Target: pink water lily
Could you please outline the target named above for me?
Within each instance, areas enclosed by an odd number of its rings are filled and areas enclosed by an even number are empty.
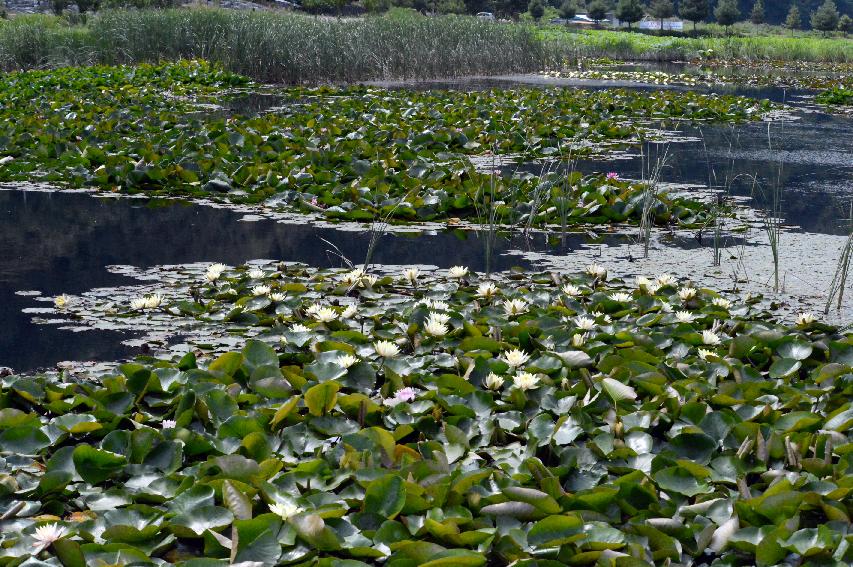
[[[616,172],[608,172],[606,176],[607,179],[610,180],[614,180],[619,179],[619,174]]]

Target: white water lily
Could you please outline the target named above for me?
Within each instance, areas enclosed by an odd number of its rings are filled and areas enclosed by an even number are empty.
[[[637,276],[635,280],[636,281],[636,285],[638,289],[647,288],[652,284],[651,280],[644,276]]]
[[[499,289],[491,282],[482,282],[478,287],[476,292],[477,296],[485,298],[491,298],[499,293]]]
[[[490,390],[496,391],[500,389],[503,385],[505,380],[500,376],[493,373],[489,373],[484,382],[486,387]]]
[[[720,307],[724,309],[729,309],[732,303],[731,301],[721,297],[717,297],[712,300],[712,304],[715,306]]]
[[[522,372],[514,377],[513,381],[515,386],[524,391],[537,388],[540,380],[536,375],[528,372]]]
[[[581,316],[575,319],[575,323],[577,327],[583,330],[590,330],[594,329],[596,324],[594,320],[590,318]]]
[[[622,303],[630,302],[633,298],[631,294],[624,292],[618,292],[610,295],[610,299],[617,302]]]
[[[150,309],[154,309],[158,307],[162,304],[163,298],[159,293],[154,293],[146,296],[146,308]]]
[[[361,277],[361,284],[368,288],[372,288],[377,282],[379,278],[377,276],[370,274]]]
[[[805,312],[801,312],[798,316],[796,320],[796,325],[804,327],[810,325],[816,321],[816,317],[811,313]]]
[[[336,363],[343,368],[347,369],[359,362],[358,358],[350,354],[344,354],[336,359]]]
[[[438,311],[450,311],[450,307],[449,304],[443,301],[433,301],[431,305],[432,309]]]
[[[716,356],[716,352],[706,349],[702,348],[698,348],[698,355],[702,360],[706,360],[710,356]]]
[[[403,279],[407,280],[410,284],[415,285],[419,276],[420,276],[420,272],[418,268],[410,268],[403,271]]]
[[[673,308],[671,304],[665,301],[663,301],[661,307],[661,311],[664,313],[671,313],[673,312]]]
[[[562,292],[569,297],[573,297],[577,296],[581,294],[581,289],[573,284],[569,283],[570,284],[565,284],[562,288]]]
[[[131,309],[139,311],[142,310],[147,309],[149,304],[149,300],[147,296],[141,296],[132,299],[130,303]]]
[[[65,529],[56,523],[52,523],[37,527],[33,536],[34,541],[33,546],[38,548],[43,549],[62,538],[65,533]]]
[[[688,311],[680,310],[675,313],[675,318],[678,322],[683,323],[690,323],[694,321],[694,315]]]
[[[258,268],[252,268],[248,273],[249,277],[256,280],[265,278],[267,273],[263,270]]]
[[[317,322],[325,323],[333,321],[338,318],[338,314],[335,310],[330,307],[322,307],[312,314],[312,315]]]
[[[323,307],[321,304],[315,303],[306,308],[305,313],[310,316],[312,316],[316,313]]]
[[[164,429],[174,429],[176,426],[176,422],[177,421],[173,420],[166,419],[161,422],[161,428]]]
[[[659,290],[662,286],[660,284],[656,283],[653,282],[646,286],[645,289],[649,295],[655,295]]]
[[[347,273],[342,277],[342,281],[345,285],[352,286],[359,283],[365,275],[364,270],[360,268],[357,268]]]
[[[529,360],[529,355],[519,349],[514,349],[509,351],[505,351],[503,357],[506,363],[510,366],[514,368],[519,367],[524,364]]]
[[[443,313],[432,312],[428,317],[443,324],[447,324],[451,318],[449,314]]]
[[[684,301],[690,300],[696,296],[696,289],[689,287],[686,287],[679,289],[678,294],[679,298]]]
[[[527,304],[522,300],[517,298],[510,300],[504,301],[502,305],[505,312],[508,316],[511,316],[521,314],[527,311]]]
[[[449,269],[448,273],[448,277],[452,279],[461,279],[468,275],[469,271],[468,267],[460,266],[454,266]]]
[[[270,512],[274,513],[284,520],[286,520],[302,512],[304,510],[296,505],[286,502],[275,502],[269,505]]]
[[[593,263],[586,267],[586,272],[590,275],[602,279],[606,279],[607,273],[607,269],[597,264]]]
[[[221,263],[215,263],[208,267],[205,274],[205,279],[210,282],[214,282],[219,279],[224,271],[227,270],[227,266]]]
[[[271,300],[277,302],[281,302],[285,300],[286,298],[286,293],[274,292],[269,295]]]
[[[585,343],[587,338],[587,334],[581,334],[577,333],[572,336],[572,340],[571,342],[573,347],[577,348],[583,346]]]
[[[340,315],[340,319],[349,319],[353,317],[357,312],[357,305],[351,304],[344,309]]]
[[[436,337],[441,337],[447,334],[449,330],[448,326],[440,320],[430,316],[424,321],[424,330],[428,335]]]
[[[675,278],[669,274],[665,273],[658,276],[657,281],[661,286],[675,285],[677,282],[676,278]]]
[[[702,338],[703,344],[710,345],[718,345],[722,342],[720,338],[713,330],[702,330]]]
[[[292,325],[290,329],[292,333],[304,333],[311,332],[311,328],[299,323],[295,323],[297,324]]]
[[[64,308],[70,304],[71,298],[65,294],[62,294],[54,298],[54,306],[60,309]]]
[[[269,294],[271,290],[270,286],[266,285],[258,285],[251,288],[251,293],[257,297],[267,295]]]
[[[386,406],[393,407],[401,403],[414,401],[417,395],[417,390],[411,387],[406,387],[396,391],[394,396],[385,400],[384,403]]]
[[[394,358],[400,354],[400,349],[395,343],[383,340],[380,340],[374,343],[374,349],[377,355],[383,358]]]

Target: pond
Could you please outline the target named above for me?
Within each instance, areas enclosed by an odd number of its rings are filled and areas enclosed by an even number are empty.
[[[372,262],[388,266],[413,264],[444,268],[462,264],[478,271],[537,267],[576,271],[593,260],[626,277],[669,272],[719,287],[763,294],[774,299],[782,314],[795,312],[804,305],[813,310],[821,309],[849,228],[850,204],[853,199],[853,129],[850,118],[817,112],[788,90],[743,88],[734,93],[798,102],[796,115],[783,123],[749,123],[732,126],[683,127],[679,133],[680,143],[646,145],[646,158],[628,154],[613,161],[580,161],[575,166],[582,171],[616,171],[623,178],[640,179],[656,156],[667,154],[661,178],[683,190],[723,189],[747,207],[725,225],[721,266],[715,266],[709,231],[656,231],[646,259],[633,231],[570,234],[561,239],[538,232],[498,236],[491,257],[484,254],[486,237],[473,231],[455,229],[385,233],[379,240]],[[170,200],[102,198],[82,193],[22,190],[9,186],[0,195],[0,295],[0,324],[0,364],[20,371],[49,366],[65,360],[116,360],[139,352],[134,332],[80,324],[53,314],[47,299],[62,293],[77,295],[98,289],[131,288],[140,282],[109,266],[132,266],[144,270],[155,266],[203,262],[221,262],[233,265],[257,258],[302,262],[319,268],[361,263],[371,242],[370,226],[338,228],[301,222],[286,222],[260,209],[256,214]],[[774,296],[771,283],[774,266],[759,215],[769,202],[747,176],[755,175],[765,190],[777,183],[783,187],[781,208],[786,227],[782,240],[780,269],[784,290]],[[560,81],[513,77],[452,83],[450,87],[469,88],[523,83],[556,84]],[[257,96],[235,105],[242,112],[262,112],[278,103],[275,97]],[[849,293],[843,309],[830,315],[834,320],[850,321]],[[504,173],[526,168],[539,170],[540,164],[505,167]]]

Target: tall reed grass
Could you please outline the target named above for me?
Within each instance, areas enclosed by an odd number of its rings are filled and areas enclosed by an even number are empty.
[[[53,17],[27,17],[0,24],[0,68],[7,70],[96,63],[117,64],[199,58],[222,64],[228,69],[263,81],[289,83],[345,82],[384,79],[413,79],[533,71],[543,68],[544,44],[529,26],[500,24],[469,17],[428,17],[413,16],[352,19],[321,18],[290,13],[198,9],[105,11],[90,19],[85,27],[70,27]]]

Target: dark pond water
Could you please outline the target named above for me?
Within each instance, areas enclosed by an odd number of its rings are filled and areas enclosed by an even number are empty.
[[[133,280],[107,271],[104,266],[122,264],[140,267],[197,262],[221,262],[233,265],[260,258],[296,261],[319,267],[331,267],[344,265],[334,248],[355,263],[362,263],[370,238],[368,234],[265,220],[253,222],[241,221],[243,214],[221,209],[170,202],[148,203],[133,199],[101,199],[82,194],[11,191],[0,192],[0,365],[22,370],[51,365],[61,360],[109,360],[133,354],[118,343],[127,336],[97,331],[73,333],[54,326],[33,324],[23,309],[43,305],[30,297],[15,294],[23,290],[37,290],[48,296],[79,293],[93,288],[132,284]],[[435,235],[387,234],[381,238],[372,260],[378,265],[427,264],[444,268],[462,264],[479,271],[485,270],[484,242],[477,234],[455,231]],[[511,249],[548,247],[541,235],[530,239],[498,237],[491,268],[498,271],[524,265],[524,261],[504,253]],[[570,237],[564,247],[580,246],[585,240],[581,237]]]

